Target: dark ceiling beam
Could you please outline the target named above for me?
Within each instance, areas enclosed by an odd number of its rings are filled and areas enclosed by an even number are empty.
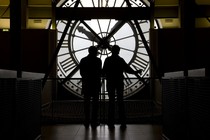
[[[123,19],[128,18],[128,19],[133,18],[137,18],[141,17],[144,18],[148,18],[149,14],[149,8],[145,8],[145,9],[141,7],[142,8],[131,8],[134,10],[127,10],[130,8],[118,8],[113,10],[113,12],[111,8],[88,8],[90,9],[84,8],[77,8],[75,14],[71,12],[76,9],[71,8],[56,8],[57,19],[61,19],[61,17],[66,17],[64,18],[71,16],[75,18],[81,17],[80,18],[80,19],[84,18],[87,19],[91,17],[96,18],[103,18],[101,17],[108,18],[118,16]],[[49,6],[43,7],[45,6],[40,6],[42,7],[28,7],[28,15],[29,19],[51,19],[52,15],[51,7]],[[154,15],[155,18],[178,18],[178,6],[155,6]],[[210,17],[210,5],[198,5],[196,9],[196,17],[199,18],[206,17]],[[8,6],[1,6],[0,4],[0,18],[9,18],[9,10]]]
[[[143,8],[142,7],[138,8],[75,8],[77,9],[69,8],[58,8],[57,6],[56,11],[56,19],[62,19],[62,17],[66,19],[67,18],[71,17],[71,19],[84,19],[82,20],[89,19],[103,19],[101,18],[108,19],[150,19],[150,8],[147,7]],[[178,18],[178,13],[179,7],[177,6],[155,6],[154,13],[154,17],[157,18]],[[29,18],[35,18],[46,17],[46,19],[48,14],[49,18],[51,18],[51,14],[46,9],[50,9],[49,8],[48,6],[45,10],[43,8],[36,9],[34,8],[29,8]],[[198,5],[197,8],[196,17],[200,18],[203,17],[210,17],[210,5]],[[39,11],[40,12],[35,12],[35,11]],[[114,18],[117,17],[119,18]]]
[[[79,20],[80,19],[84,20],[93,19],[115,19],[122,20],[141,19],[150,19],[150,8],[148,7],[142,7],[140,8],[75,8],[77,9],[71,8],[56,8],[56,19],[60,20],[61,19],[75,19]]]

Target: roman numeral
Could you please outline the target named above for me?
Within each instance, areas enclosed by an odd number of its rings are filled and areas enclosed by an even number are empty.
[[[130,78],[127,73],[124,73],[124,78],[125,76],[124,81],[124,85],[126,86],[130,86],[128,85],[132,84],[132,82]]]
[[[77,81],[77,85],[82,85],[82,83],[81,79]]]
[[[138,40],[138,47],[144,47],[144,45],[142,41],[143,40]]]
[[[148,20],[138,20],[138,23],[141,24],[148,24]]]
[[[68,40],[66,39],[64,39],[62,44],[61,47],[62,48],[68,48]],[[57,43],[61,42],[59,41],[61,40],[57,40]]]
[[[148,65],[149,61],[148,61],[142,57],[140,57],[137,55],[136,54],[136,58],[132,64],[133,67],[140,69],[146,69],[147,65]]]
[[[142,40],[139,39],[138,42],[138,46],[141,47],[145,47],[145,46]],[[149,44],[149,40],[146,40],[147,44]],[[139,35],[139,34],[138,33],[138,35]]]
[[[61,59],[63,60],[59,62],[65,73],[68,73],[72,71],[76,66],[76,65],[73,59],[72,59],[68,53],[63,53],[65,54],[59,54],[58,58],[59,57],[63,56],[62,57],[65,59]]]

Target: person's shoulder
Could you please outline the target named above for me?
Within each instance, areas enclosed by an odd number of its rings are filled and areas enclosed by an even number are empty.
[[[88,57],[85,57],[81,58],[80,62],[81,61],[83,61]]]
[[[97,57],[96,59],[98,62],[102,62],[100,58]]]
[[[101,59],[97,57],[96,58],[96,59],[101,61]]]
[[[88,57],[86,56],[82,58],[81,57],[80,63],[83,62],[87,61]]]
[[[107,61],[109,60],[112,59],[111,56],[109,56],[104,60]]]
[[[124,60],[121,56],[120,56],[119,55],[114,58],[116,59],[125,61]]]
[[[120,59],[124,59],[122,57],[118,55],[119,60]]]
[[[126,63],[125,59],[123,59],[123,58],[119,56],[118,58],[118,62],[122,63]]]
[[[122,61],[126,62],[125,61],[125,59],[121,57]]]

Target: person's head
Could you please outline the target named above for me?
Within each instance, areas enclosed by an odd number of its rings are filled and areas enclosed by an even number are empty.
[[[97,56],[97,48],[94,46],[90,46],[88,50],[88,51],[91,56]]]
[[[112,49],[111,52],[112,50],[112,55],[118,55],[120,51],[120,47],[118,45],[114,45],[113,47],[112,45]]]

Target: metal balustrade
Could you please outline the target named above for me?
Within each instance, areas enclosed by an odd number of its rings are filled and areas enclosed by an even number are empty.
[[[45,122],[63,122],[76,123],[80,123],[83,121],[84,117],[83,109],[84,105],[83,103],[83,99],[81,95],[78,95],[79,98],[73,99],[62,100],[57,98],[62,91],[57,91],[57,93],[52,94],[51,92],[50,97],[51,95],[50,100],[51,99],[48,104],[43,105],[42,110],[42,121]],[[152,96],[149,90],[148,90],[146,94],[148,94],[147,97],[142,99],[141,97],[133,99],[128,98],[134,96],[138,96],[138,94],[142,94],[141,91],[134,94],[131,94],[129,97],[125,95],[125,99],[124,99],[126,110],[127,122],[130,123],[139,123],[152,122],[156,122],[160,123],[161,121],[161,107],[156,106],[156,105]],[[106,123],[107,119],[108,109],[108,94],[106,88],[106,81],[103,77],[102,79],[102,83],[100,95],[100,103],[98,119],[99,119],[101,123]],[[47,79],[50,81],[57,82],[61,83],[63,79],[59,79],[55,78],[53,79]],[[148,79],[143,79],[145,83],[149,86],[150,82],[151,79],[147,78]],[[69,80],[75,80],[75,84],[76,83],[82,79],[76,78],[72,78]],[[138,79],[134,78],[130,79],[138,82],[142,84],[142,81],[138,81]],[[71,88],[77,91],[81,90],[82,89]],[[118,113],[114,113],[116,114],[116,120],[118,120]],[[118,107],[116,103],[116,111],[118,111]],[[69,94],[73,95],[76,93],[66,93]],[[45,93],[43,93],[43,97]],[[124,91],[127,92],[129,91]]]

